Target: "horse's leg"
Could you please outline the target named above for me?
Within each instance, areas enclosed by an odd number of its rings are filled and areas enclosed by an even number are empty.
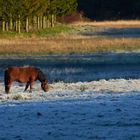
[[[31,81],[30,84],[30,91],[28,92],[32,92],[34,81]]]
[[[12,81],[11,81],[6,85],[5,86],[5,92],[8,93],[10,92],[10,88],[12,84]]]
[[[28,88],[30,84],[28,81],[27,83],[24,91],[26,91]]]
[[[4,74],[4,78],[5,90],[6,93],[9,93],[12,82],[12,81],[9,75],[8,70],[6,70]]]
[[[6,85],[5,88],[5,92],[8,94],[10,90],[10,86],[8,85]]]

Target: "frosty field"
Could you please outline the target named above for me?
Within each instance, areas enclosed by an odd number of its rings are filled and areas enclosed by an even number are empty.
[[[133,54],[125,53],[127,54],[101,54],[82,56],[60,56],[31,58],[20,58],[14,57],[10,58],[0,58],[0,140],[54,140],[140,140],[140,60],[140,54],[135,53]],[[25,84],[13,83],[10,94],[5,94],[4,90],[3,75],[4,69],[14,64],[15,66],[32,65],[39,67],[47,75],[49,82],[49,92],[46,93],[41,90],[40,83],[36,82],[32,93],[27,92],[23,92]]]
[[[0,88],[1,92],[0,97],[1,102],[0,107],[0,140],[28,140],[32,139],[37,140],[47,140],[45,139],[54,140],[67,140],[65,139],[72,140],[110,140],[114,139],[119,140],[140,140],[140,110],[139,112],[140,104],[140,79],[135,80],[115,79],[117,80],[111,79],[113,80],[104,80],[88,82],[69,83],[65,83],[61,82],[50,84],[50,90],[47,94],[40,90],[40,84],[36,82],[33,93],[24,92],[26,93],[22,92],[25,87],[15,84],[12,88],[12,93],[7,95],[3,93],[3,83],[0,84]]]

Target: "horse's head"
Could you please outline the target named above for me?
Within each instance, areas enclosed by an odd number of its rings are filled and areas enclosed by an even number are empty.
[[[48,90],[48,81],[46,80],[41,83],[41,87],[46,93]]]

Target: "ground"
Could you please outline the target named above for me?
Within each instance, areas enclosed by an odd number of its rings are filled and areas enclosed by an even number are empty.
[[[111,79],[113,80],[104,80],[88,82],[68,83],[58,82],[50,85],[50,90],[47,94],[41,91],[39,82],[36,84],[33,93],[23,92],[24,87],[17,84],[14,85],[11,90],[11,94],[6,95],[3,90],[3,84],[0,85],[1,92],[0,99],[1,97],[0,114],[0,140],[28,140],[32,139],[37,140],[47,140],[45,139],[54,140],[72,140],[113,140],[140,140],[140,110],[139,112],[140,104],[140,87],[139,89],[140,80]]]

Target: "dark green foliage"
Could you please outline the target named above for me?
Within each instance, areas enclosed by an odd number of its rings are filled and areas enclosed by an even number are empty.
[[[28,32],[29,30],[33,31],[35,29],[39,30],[43,28],[43,29],[47,27],[52,26],[53,28],[56,18],[56,16],[63,16],[68,15],[75,11],[77,7],[77,0],[0,0],[0,30],[7,31],[11,30],[12,31],[14,30],[18,32],[24,31]]]

